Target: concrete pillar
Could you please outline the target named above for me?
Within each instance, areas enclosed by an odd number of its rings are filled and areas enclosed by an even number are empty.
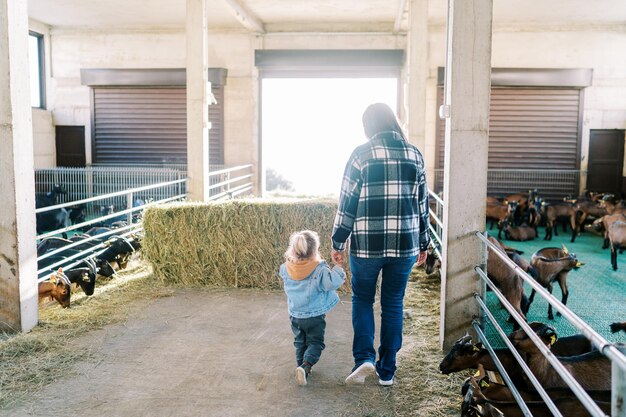
[[[409,30],[408,105],[408,120],[409,142],[416,146],[425,154],[425,129],[426,95],[427,80],[429,67],[428,58],[428,0],[411,0],[409,7],[409,17],[410,21]]]
[[[206,202],[210,194],[208,189],[209,183],[209,143],[208,138],[210,125],[208,119],[208,98],[210,91],[210,84],[208,80],[208,39],[207,0],[186,0],[186,35],[187,55],[186,59],[187,107],[187,166],[188,180],[187,187],[189,200]]]
[[[453,342],[471,327],[472,316],[478,315],[479,309],[471,294],[480,290],[479,279],[473,269],[482,262],[480,241],[473,235],[474,231],[483,231],[485,227],[485,199],[487,187],[488,140],[491,56],[492,0],[449,0],[445,92],[443,113],[447,113],[445,135],[444,216],[440,340],[444,349],[449,348]]]
[[[7,0],[0,3],[0,214],[0,331],[30,331],[38,322],[38,304],[36,270],[35,220],[32,118],[30,98],[28,51],[28,25],[27,2],[20,0]]]

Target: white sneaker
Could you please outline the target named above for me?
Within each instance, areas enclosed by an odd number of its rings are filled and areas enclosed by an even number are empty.
[[[384,386],[389,386],[393,385],[394,381],[394,377],[392,376],[393,377],[389,380],[382,380],[379,375],[377,371],[376,374],[378,376],[379,380],[379,385]]]
[[[389,386],[393,385],[394,381],[394,380],[393,376],[390,380],[383,380],[379,378],[379,385],[384,386]]]
[[[307,385],[306,370],[302,367],[297,367],[296,370],[296,381],[298,385],[303,386]]]
[[[369,362],[365,362],[358,367],[346,378],[345,383],[348,384],[364,384],[366,377],[371,375],[375,375],[376,373],[375,367],[373,363]]]

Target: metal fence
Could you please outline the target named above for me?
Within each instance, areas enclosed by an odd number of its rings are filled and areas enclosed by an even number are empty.
[[[64,246],[59,249],[38,256],[38,262],[93,239],[114,234],[129,235],[142,229],[141,213],[147,208],[161,204],[186,198],[186,178],[170,181],[164,181],[138,187],[131,187],[109,193],[77,199],[51,206],[36,208],[36,214],[40,215],[44,213],[63,210],[78,205],[85,207],[91,207],[93,211],[107,202],[123,202],[114,213],[107,214],[99,213],[80,223],[45,232],[37,236],[39,240],[69,232],[81,230],[107,221],[122,220],[126,221],[128,225],[97,236]],[[216,170],[209,173],[210,182],[209,189],[210,194],[209,201],[215,201],[233,198],[248,194],[253,190],[252,174],[252,164]],[[89,249],[65,258],[50,265],[38,269],[39,281],[47,280],[51,271],[58,267],[70,268],[79,263],[84,259],[91,256],[97,256],[98,252],[104,250],[104,244],[100,244]],[[126,180],[130,181],[134,179],[134,170],[128,175],[129,170],[122,171],[122,175],[117,176],[107,169],[103,171],[111,175],[116,180],[120,180],[113,184],[118,187]],[[73,179],[71,174],[76,175],[76,170],[64,168],[59,168],[60,173],[66,176],[51,177],[57,179],[62,178],[67,181]],[[76,183],[66,181],[67,190],[79,190],[76,194],[66,193],[72,196],[77,196],[79,192],[84,192],[85,188],[81,189]],[[148,174],[140,180],[150,179],[149,175],[153,170],[142,167]],[[144,199],[141,205],[136,204],[138,198]],[[91,184],[92,189],[100,189],[97,184]],[[95,177],[101,180],[102,176]],[[78,179],[84,178],[78,175]],[[62,195],[67,199],[68,195]]]
[[[488,195],[496,197],[504,197],[508,195],[532,189],[538,189],[541,196],[546,200],[561,200],[564,196],[578,196],[581,179],[585,179],[586,171],[574,170],[542,170],[534,169],[530,170],[512,169],[488,169]],[[437,169],[434,173],[434,189],[437,193],[443,190],[444,176],[444,169]]]
[[[550,304],[581,333],[590,340],[594,347],[612,362],[612,416],[617,417],[622,417],[626,415],[626,357],[624,353],[624,347],[619,347],[610,343],[527,274],[492,243],[481,232],[475,232],[476,236],[484,246],[485,254],[489,251],[500,258],[527,284]],[[484,282],[494,293],[501,303],[514,318],[546,358],[550,364],[592,416],[597,417],[607,417],[604,413],[578,382],[544,343],[523,318],[508,301],[488,276],[486,271],[476,265],[475,271]],[[552,400],[513,345],[488,308],[481,294],[475,293],[474,297],[478,303],[483,313],[482,319],[489,319],[526,374],[531,383],[545,402],[553,416],[565,417]],[[481,341],[487,348],[525,416],[533,415],[495,354],[483,331],[483,322],[474,319],[473,326]]]
[[[78,168],[63,167],[35,170],[35,192],[42,195],[52,190],[55,184],[60,184],[67,193],[59,194],[57,203],[66,203],[135,188],[181,180],[187,177],[186,166],[181,164],[159,165],[139,164],[134,166],[120,165],[96,165]],[[233,172],[245,169],[251,172],[246,178],[252,178],[251,165],[247,165],[231,168],[226,168],[222,165],[210,165],[209,170],[209,190],[211,198],[224,192],[241,183],[243,178],[239,178],[240,183],[233,182]],[[158,201],[172,196],[186,193],[186,182],[179,182],[168,186],[146,189],[133,195],[136,202]],[[101,211],[113,206],[113,212],[127,207],[126,196],[120,195],[113,197],[100,199],[96,202],[90,202],[85,205],[87,215],[91,217],[100,215]]]
[[[550,304],[579,331],[589,339],[595,348],[612,361],[612,417],[626,417],[626,345],[613,345],[604,338],[533,279],[496,247],[481,232],[474,232],[484,248],[485,258],[489,250],[493,252],[493,256],[498,256],[519,276]],[[489,353],[518,404],[523,415],[532,417],[533,415],[507,373],[483,331],[485,319],[490,321],[528,377],[529,382],[534,386],[553,416],[566,417],[560,411],[509,340],[506,334],[489,309],[483,296],[475,292],[474,296],[482,312],[481,318],[473,321],[474,330]],[[502,304],[530,337],[587,410],[593,417],[606,417],[606,415],[550,351],[489,278],[486,271],[476,265],[475,271],[488,288],[492,290]],[[443,227],[440,214],[445,203],[437,194],[429,190],[430,198],[437,202],[429,209],[436,226],[430,225],[431,236],[441,245],[441,231]]]

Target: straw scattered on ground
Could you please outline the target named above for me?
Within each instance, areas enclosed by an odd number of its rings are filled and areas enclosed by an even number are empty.
[[[439,346],[440,292],[440,279],[438,274],[427,276],[422,268],[415,268],[411,275],[405,299],[405,309],[410,310],[411,317],[404,320],[404,338],[403,347],[399,354],[397,378],[399,382],[395,388],[394,408],[397,416],[402,417],[429,416],[459,416],[461,399],[460,393],[461,385],[467,375],[460,373],[449,375],[441,375],[438,368],[443,356]]]
[[[72,297],[71,309],[62,309],[57,303],[40,307],[39,324],[29,333],[13,335],[0,335],[0,410],[16,405],[45,386],[63,377],[71,375],[78,361],[91,359],[93,353],[83,347],[77,348],[76,339],[90,331],[99,329],[106,325],[122,321],[147,301],[172,294],[173,290],[165,287],[152,279],[152,268],[146,263],[136,262],[115,278],[98,287],[93,297],[86,297],[81,291]]]
[[[181,284],[164,285],[154,279],[147,263],[137,263],[132,270],[108,284],[99,287],[95,297],[86,297],[80,292],[72,301],[72,309],[64,310],[55,305],[43,309],[40,316],[41,324],[30,333],[7,337],[0,341],[0,410],[13,407],[26,400],[41,388],[75,372],[80,361],[93,360],[94,354],[81,343],[80,337],[92,330],[125,320],[151,300],[173,294]],[[388,393],[385,402],[389,404],[394,413],[385,416],[408,417],[457,416],[460,408],[460,387],[465,375],[457,374],[446,376],[439,374],[438,367],[443,355],[439,348],[438,336],[440,284],[437,275],[426,276],[422,269],[415,269],[408,286],[405,307],[411,311],[411,317],[405,320],[404,330],[405,334],[404,345],[399,355],[399,366],[396,385],[390,389],[380,387]],[[373,415],[380,416],[371,403],[369,398],[356,398],[352,411],[359,409],[363,416]]]

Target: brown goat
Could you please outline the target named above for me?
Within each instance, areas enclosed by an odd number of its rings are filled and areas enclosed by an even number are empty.
[[[513,227],[508,224],[503,228],[505,234],[505,238],[509,240],[520,241],[534,240],[537,236],[537,231],[532,227],[525,225]]]
[[[38,297],[40,302],[49,299],[54,299],[64,308],[70,307],[71,289],[71,284],[68,278],[63,273],[61,268],[59,271],[52,274],[49,281],[44,281],[38,284]]]
[[[619,212],[617,213],[609,214],[599,219],[603,230],[604,228],[604,239],[602,248],[605,249],[609,248],[610,244],[609,234],[609,230],[613,223],[617,221],[626,221],[626,214]],[[596,226],[597,229],[600,229],[600,226]],[[598,220],[594,221],[595,225]]]
[[[505,202],[489,203],[486,204],[486,215],[487,219],[491,219],[490,231],[493,227],[494,220],[497,220],[499,229],[498,238],[501,239],[501,233],[506,221],[512,219],[512,214],[515,210],[517,206],[517,202],[513,202],[503,201]]]
[[[471,416],[494,417],[520,417],[524,416],[508,387],[496,384],[492,384],[483,380],[478,381],[474,377],[470,377],[469,382],[470,388],[466,397],[471,397],[469,401],[472,404],[462,406],[462,408],[479,411],[473,414],[471,412],[464,415]],[[570,390],[549,390],[547,392],[563,416],[573,417],[592,416]],[[537,417],[550,417],[554,415],[536,392],[521,390],[520,393],[532,414]],[[594,398],[599,407],[605,412],[610,413],[611,406],[610,391],[602,391],[598,398]]]
[[[626,322],[615,322],[610,325],[611,331],[612,333],[616,333],[620,331],[620,330],[626,332]]]
[[[623,201],[613,202],[607,199],[600,202],[600,206],[606,209],[607,213],[608,214],[625,213],[626,215],[626,202]]]
[[[583,265],[582,263],[578,261],[575,254],[568,252],[566,247],[563,245],[562,249],[556,248],[547,248],[541,249],[533,254],[531,258],[531,264],[536,272],[536,276],[532,276],[537,280],[537,282],[547,289],[551,295],[554,281],[558,281],[560,287],[562,292],[562,298],[561,302],[566,305],[569,293],[567,286],[567,276],[568,272]],[[552,309],[552,305],[548,302],[548,317],[550,320],[554,319]],[[528,300],[528,308],[533,301],[535,294],[534,288]]]
[[[626,248],[626,221],[616,221],[608,228],[608,235],[610,244],[611,256],[611,262],[613,270],[618,270],[617,259],[617,250]]]
[[[576,237],[583,229],[586,219],[590,216],[595,218],[599,218],[604,216],[608,214],[606,207],[597,201],[591,200],[581,200],[577,201],[574,207],[576,214],[574,222],[575,227],[572,232],[571,242],[574,242]],[[580,214],[580,218],[578,218],[578,214]]]
[[[488,276],[500,290],[506,299],[525,320],[525,315],[527,311],[528,300],[524,294],[523,281],[503,260],[491,251],[488,253],[487,272]],[[531,275],[535,273],[533,268],[515,252],[512,252],[509,257],[520,266],[523,270]],[[492,237],[487,238],[503,253],[507,253],[504,248],[501,242]],[[514,320],[514,329],[519,325]]]
[[[486,371],[498,371],[493,359],[489,354],[487,350],[483,348],[481,343],[473,344],[470,335],[466,335],[457,340],[448,353],[440,363],[439,369],[443,374],[447,374],[461,371],[467,369],[477,369],[481,364]],[[583,335],[574,335],[558,339],[552,347],[553,353],[558,356],[575,356],[593,351],[592,343]],[[494,351],[514,383],[517,387],[526,385],[522,369],[508,348],[496,349]]]
[[[544,203],[542,206],[542,211],[546,221],[546,232],[544,240],[552,240],[553,233],[558,236],[557,221],[567,219],[573,229],[576,227],[576,215],[573,204],[564,202],[563,203],[553,204],[548,204]]]
[[[594,351],[586,354],[569,357],[556,357],[585,390],[611,390],[611,362],[598,351]],[[525,359],[532,372],[544,388],[567,388],[567,385],[549,363],[547,359],[522,328],[510,334],[509,338],[517,349],[525,354]],[[545,324],[533,321],[530,325],[533,330],[540,338],[546,346],[551,346],[558,340],[554,328]]]

